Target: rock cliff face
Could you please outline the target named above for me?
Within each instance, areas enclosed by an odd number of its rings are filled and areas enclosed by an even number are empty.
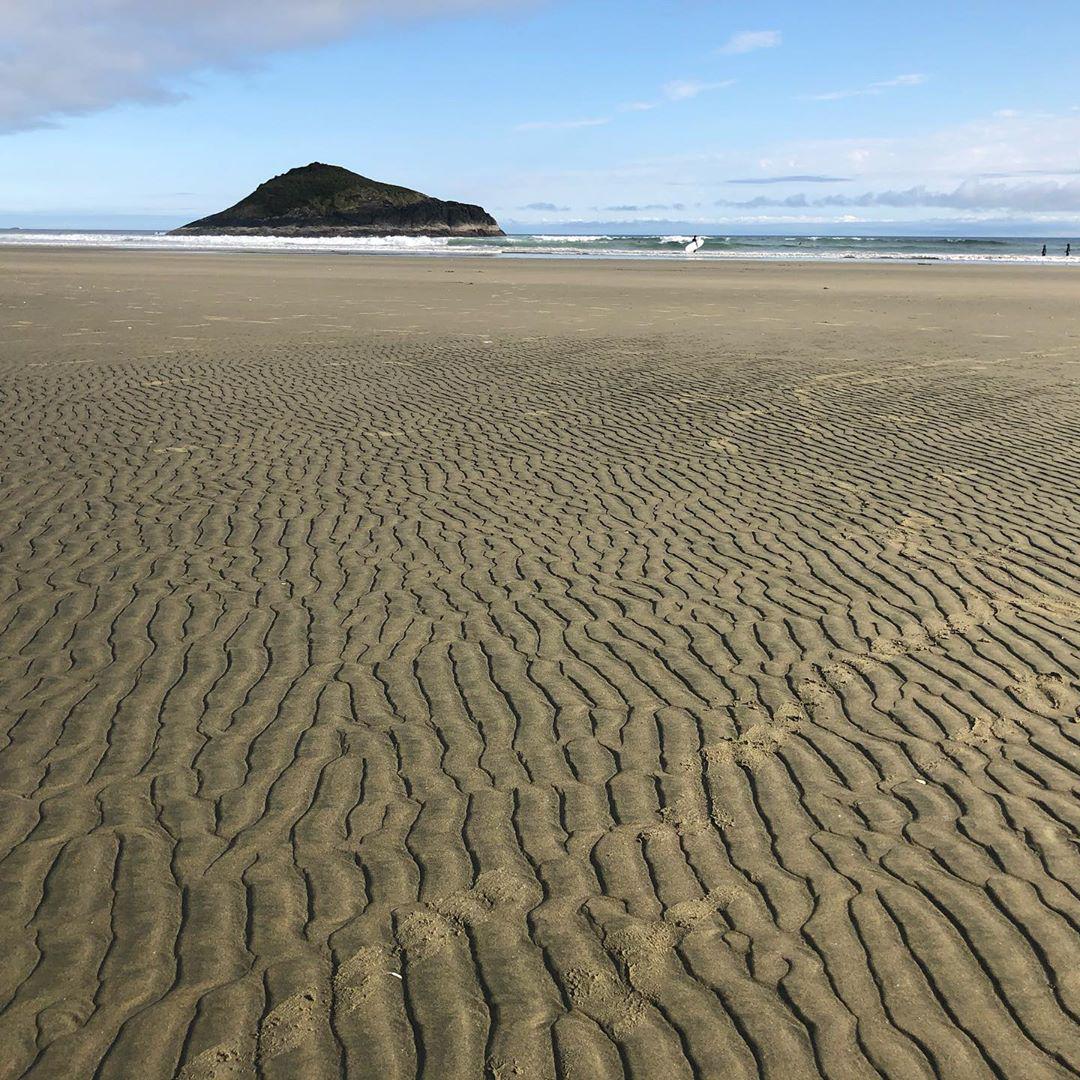
[[[175,229],[174,235],[243,234],[318,236],[349,236],[423,235],[438,236],[504,236],[497,222],[481,206],[437,199],[414,190],[375,181],[338,166],[314,163],[288,171],[263,183],[254,192],[230,208]]]

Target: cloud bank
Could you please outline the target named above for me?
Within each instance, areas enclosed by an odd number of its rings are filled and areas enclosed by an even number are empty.
[[[850,182],[852,178],[826,175],[809,174],[784,175],[728,179],[724,182],[729,184],[748,185],[763,185],[797,183],[820,183],[825,184]]]
[[[746,228],[856,224],[868,231],[920,222],[922,228],[963,230],[979,227],[1020,230],[1025,236],[1051,229],[1075,235],[1080,212],[1080,106],[1057,112],[1000,111],[960,124],[924,127],[921,131],[896,137],[814,138],[768,142],[746,148],[690,147],[676,154],[642,154],[598,167],[555,172],[549,181],[559,185],[560,199],[576,207],[618,205],[646,207],[680,199],[697,211],[706,203],[717,217],[673,221],[648,231],[684,232],[713,224],[721,214],[726,228]],[[600,231],[615,229],[610,221]],[[576,231],[587,231],[579,220]]]
[[[911,208],[933,207],[960,210],[1001,210],[1025,212],[1080,212],[1080,181],[1061,182],[1049,181],[1008,184],[969,180],[963,182],[951,191],[933,191],[922,185],[899,190],[872,191],[857,195],[836,194],[813,198],[801,193],[781,198],[761,196],[748,200],[723,200],[716,202],[717,206],[744,208],[782,207],[787,208],[864,208],[872,207]]]
[[[173,82],[190,73],[241,66],[270,53],[333,41],[373,21],[453,16],[484,10],[521,6],[524,0],[229,0],[186,0],[182,5],[168,0],[0,0],[0,133],[45,126],[62,117],[91,113],[122,102],[166,102],[178,98]]]
[[[671,204],[623,204],[596,208],[604,212],[637,212],[660,211],[684,211],[687,207],[682,203],[673,203]]]

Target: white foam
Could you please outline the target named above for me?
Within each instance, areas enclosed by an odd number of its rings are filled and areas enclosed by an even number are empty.
[[[448,238],[420,236],[355,237],[321,237],[234,235],[181,235],[137,233],[39,232],[14,231],[0,234],[0,245],[29,246],[100,247],[148,250],[354,252],[442,252],[448,247]]]
[[[552,234],[535,234],[523,235],[519,234],[502,238],[509,241],[518,240],[525,242],[568,243],[590,243],[604,241],[613,241],[619,239],[627,239],[608,235],[574,235]]]
[[[459,238],[412,236],[368,237],[302,237],[222,235],[213,236],[173,235],[163,233],[0,231],[0,246],[39,246],[204,252],[272,252],[454,256],[499,256],[523,258],[577,258],[624,259],[833,262],[838,261],[885,262],[988,263],[1011,265],[1080,266],[1080,257],[1015,253],[897,250],[871,250],[854,246],[827,250],[755,249],[722,246],[734,238],[717,237],[694,255],[687,255],[682,247],[693,238],[680,236],[629,237],[543,234],[485,238]],[[857,244],[861,238],[827,238]],[[642,244],[651,240],[656,246],[649,249]]]

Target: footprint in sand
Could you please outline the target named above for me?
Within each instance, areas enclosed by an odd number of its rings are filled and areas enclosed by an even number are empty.
[[[1016,682],[1006,688],[1022,700],[1021,701],[1036,708],[1040,705],[1049,702],[1051,708],[1058,712],[1064,712],[1073,720],[1080,721],[1080,685],[1067,679],[1058,672],[1014,675]]]
[[[188,1062],[177,1075],[176,1080],[237,1080],[242,1077],[246,1078],[254,1075],[254,1047],[246,1047],[242,1041],[237,1040],[212,1047],[202,1052]]]
[[[396,954],[393,950],[381,945],[362,946],[356,953],[341,964],[334,975],[333,984],[335,1007],[346,1013],[351,1012],[363,1006],[379,989],[402,979]]]
[[[566,974],[565,985],[570,1002],[617,1038],[623,1038],[632,1033],[645,1017],[648,1006],[646,1000],[610,971],[583,965],[572,969]]]
[[[306,990],[287,999],[273,1009],[260,1024],[257,1048],[257,1060],[262,1063],[289,1052],[316,1038],[318,1027],[319,1011],[323,1007],[316,990]]]
[[[699,754],[706,765],[731,763],[753,770],[764,765],[799,729],[806,716],[805,712],[799,704],[792,702],[780,706],[774,713],[770,714],[754,703],[749,703],[752,709],[765,715],[765,719],[749,727],[734,739],[727,739],[705,746]],[[684,763],[684,770],[691,770],[696,767],[694,761]]]
[[[707,444],[709,448],[720,452],[732,455],[736,455],[740,453],[738,444],[729,439],[723,438],[714,438],[709,440]]]

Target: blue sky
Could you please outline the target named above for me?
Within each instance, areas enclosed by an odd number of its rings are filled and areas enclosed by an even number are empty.
[[[660,231],[677,223],[715,226],[717,231],[814,231],[822,226],[907,231],[1074,231],[1080,216],[1080,10],[1074,2],[1034,0],[1026,5],[952,0],[727,3],[704,0],[396,0],[190,0],[175,11],[156,0],[4,0],[5,36],[0,41],[0,226],[168,227],[230,205],[267,177],[314,159],[444,196],[482,203],[509,228],[536,230],[596,225]]]

